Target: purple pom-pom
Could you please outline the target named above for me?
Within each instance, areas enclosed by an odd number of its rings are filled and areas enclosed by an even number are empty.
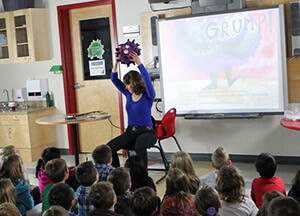
[[[140,45],[137,42],[136,44],[134,39],[131,41],[128,39],[126,43],[118,45],[118,48],[116,48],[116,53],[119,60],[122,64],[126,64],[128,68],[128,66],[132,63],[135,64],[131,59],[129,53],[133,51],[134,52],[138,54],[136,55],[140,55],[141,53],[141,49],[137,47]]]

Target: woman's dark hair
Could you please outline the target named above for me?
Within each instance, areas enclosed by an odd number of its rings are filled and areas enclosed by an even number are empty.
[[[135,94],[141,94],[146,92],[145,84],[140,73],[138,71],[132,70],[125,74],[124,78],[123,76],[123,81],[126,85],[130,85]]]
[[[143,160],[140,156],[136,155],[134,155],[127,159],[125,163],[125,167],[130,169],[129,170],[131,178],[131,183],[132,185],[130,190],[133,191],[141,187],[148,186],[149,186],[149,178],[147,168]]]
[[[53,159],[60,158],[60,152],[58,148],[52,147],[50,147],[43,150],[41,157],[38,161],[36,167],[36,179],[38,176],[38,172],[42,169],[44,169],[47,162]]]

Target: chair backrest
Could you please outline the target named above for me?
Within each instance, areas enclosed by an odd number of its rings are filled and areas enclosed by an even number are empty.
[[[171,108],[163,117],[161,121],[157,121],[158,124],[157,125],[156,132],[157,138],[165,138],[173,136],[175,133],[175,124],[176,110],[175,108]]]

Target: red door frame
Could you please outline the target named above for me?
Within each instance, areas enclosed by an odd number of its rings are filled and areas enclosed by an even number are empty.
[[[60,42],[61,54],[63,73],[64,92],[66,109],[66,113],[77,113],[76,102],[76,98],[74,86],[74,75],[72,54],[71,37],[69,17],[69,11],[73,9],[111,4],[112,8],[112,12],[114,35],[113,34],[114,43],[117,44],[117,32],[116,21],[115,0],[101,0],[97,1],[59,6],[57,8],[59,28]],[[118,94],[119,102],[120,122],[121,128],[121,132],[124,132],[123,112],[122,97],[120,91]],[[73,141],[71,125],[68,125],[69,154],[74,154]],[[78,136],[78,142],[80,140]]]

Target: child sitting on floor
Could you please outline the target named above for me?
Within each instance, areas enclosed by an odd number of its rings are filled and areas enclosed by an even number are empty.
[[[27,211],[33,208],[34,204],[34,202],[29,190],[30,188],[29,184],[25,181],[23,172],[24,170],[23,166],[24,168],[23,162],[20,156],[16,155],[10,155],[12,156],[5,157],[3,160],[2,166],[0,172],[1,179],[2,178],[9,178],[10,180],[13,184],[15,188],[16,194],[16,205],[22,215],[25,215]]]
[[[5,146],[2,150],[0,154],[1,160],[1,162],[3,158],[11,155],[17,155],[21,157],[20,154],[19,150],[13,145],[7,145],[9,146]],[[24,178],[26,182],[30,185],[28,174],[28,172],[26,168],[24,166]],[[1,168],[1,164],[0,166]]]
[[[54,205],[63,207],[65,210],[70,211],[72,207],[75,207],[76,203],[76,198],[75,200],[74,194],[69,186],[70,185],[68,185],[64,183],[59,183],[61,184],[56,184],[50,191],[48,195],[48,199],[50,206],[53,206]],[[76,215],[70,212],[69,215],[70,216],[76,216]]]
[[[239,216],[243,215],[248,216],[255,216],[258,210],[254,202],[250,198],[245,195],[245,183],[243,177],[238,169],[233,165],[224,165],[218,172],[215,189],[216,189],[220,197],[222,207],[219,210],[219,214],[222,216]]]
[[[46,210],[42,216],[69,216],[69,214],[63,207],[54,205],[52,206],[47,210]]]
[[[211,158],[212,162],[212,166],[215,170],[212,171],[201,178],[200,177],[201,184],[202,182],[202,187],[208,187],[215,188],[215,183],[217,175],[218,170],[223,166],[225,165],[229,165],[232,163],[226,150],[222,147],[218,147],[213,153]]]
[[[117,202],[115,206],[115,212],[122,215],[126,216],[130,216],[132,215],[132,211],[130,205],[132,194],[129,190],[131,186],[131,181],[129,173],[125,168],[119,167],[112,171],[108,177],[108,181],[112,183],[113,184],[113,188],[116,194],[117,198]]]
[[[50,183],[53,183],[48,177],[45,173],[45,166],[47,163],[47,162],[51,160],[60,158],[61,156],[59,149],[54,147],[50,147],[43,150],[41,157],[38,161],[36,167],[36,178],[38,178],[39,183],[39,187],[40,195],[42,195],[42,192],[45,187]],[[75,190],[77,189],[78,183],[76,180],[75,175],[75,173],[76,169],[72,168],[68,168],[69,172],[69,176],[65,183],[67,183]]]
[[[278,197],[283,196],[284,196],[283,194],[277,191],[269,191],[265,193],[262,198],[262,203],[260,208],[256,216],[266,216],[266,208],[270,201]]]
[[[156,187],[154,183],[152,178],[148,175],[148,171],[143,159],[138,155],[133,155],[128,158],[125,163],[125,167],[130,169],[129,170],[131,179],[131,186],[130,190],[133,191],[141,187],[147,186],[151,187],[156,193]]]
[[[260,174],[261,177],[257,178],[254,179],[252,183],[251,194],[251,196],[257,207],[260,208],[262,199],[262,197],[266,192],[271,191],[277,191],[285,195],[286,195],[286,191],[284,182],[283,181],[280,177],[274,176],[277,166],[276,161],[272,154],[268,153],[261,153],[257,158],[255,162],[256,171]]]
[[[133,212],[135,216],[153,216],[158,209],[158,208],[160,204],[160,200],[158,196],[157,198],[155,191],[151,188],[147,186],[139,188],[138,188],[133,194],[131,201],[131,207]]]
[[[98,174],[93,163],[90,161],[86,161],[88,162],[81,163],[78,167],[76,173],[76,177],[80,184],[81,184],[77,189],[75,196],[78,202],[78,215],[81,216],[88,216],[89,213],[94,210],[94,207],[88,198],[88,195],[91,189],[93,184],[98,181]]]
[[[183,151],[178,151],[172,155],[170,169],[174,168],[178,168],[179,169],[185,174],[188,179],[189,190],[191,194],[196,194],[196,193],[200,186],[200,181],[197,175],[196,174],[193,164],[193,162],[189,154]]]
[[[284,197],[278,197],[272,200],[267,206],[266,210],[267,216],[299,216],[300,214],[300,205],[297,201],[290,197]]]
[[[21,216],[21,215],[18,209],[14,204],[10,203],[4,203],[0,205],[0,216]]]
[[[99,181],[107,181],[107,178],[110,173],[111,172],[115,169],[112,165],[111,167],[112,159],[112,153],[111,148],[107,145],[100,145],[96,147],[92,153],[92,155],[95,165],[95,167],[98,173],[99,177]]]
[[[7,179],[1,179],[0,182],[0,204],[8,202],[9,203],[16,204],[16,192],[14,186],[11,181],[10,181]]]
[[[42,192],[42,212],[43,212],[48,209],[49,209],[50,205],[48,199],[48,195],[50,191],[54,186],[55,185],[61,183],[65,183],[65,180],[68,178],[69,174],[69,170],[68,170],[66,162],[62,159],[53,159],[48,162],[45,167],[45,173],[53,183],[48,184],[44,189]],[[75,197],[75,194],[73,189],[71,189],[72,192]]]
[[[218,212],[220,207],[221,207],[220,201],[218,195],[214,189],[210,187],[206,187],[204,188],[203,188],[196,193],[195,204],[195,206],[198,212],[201,216],[218,216]]]
[[[181,170],[177,168],[170,169],[166,181],[166,192],[162,201],[160,213],[161,216],[192,216],[199,215],[196,210],[194,204],[195,196],[190,193],[189,188],[189,181],[187,177]]]
[[[115,205],[117,201],[116,194],[114,193],[113,186],[110,182],[98,182],[92,186],[91,192],[89,194],[89,198],[95,208],[89,215],[90,216],[109,216],[120,216],[114,212],[114,205]]]

